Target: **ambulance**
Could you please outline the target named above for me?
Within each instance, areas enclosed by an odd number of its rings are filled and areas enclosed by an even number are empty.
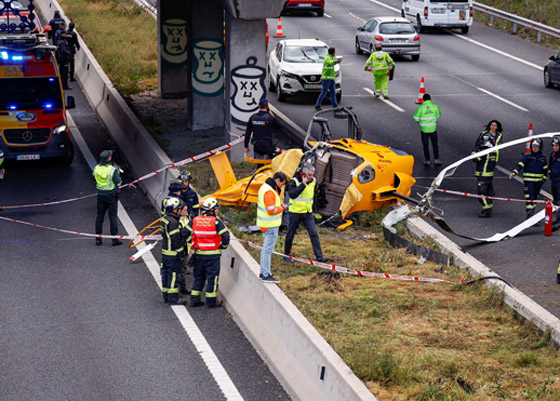
[[[68,96],[65,101],[55,54],[56,46],[49,45],[43,33],[35,30],[33,24],[29,30],[22,24],[0,24],[0,148],[3,152],[6,160],[20,161],[29,160],[56,160],[64,166],[70,166],[74,157],[74,150],[67,124],[66,110],[75,107],[74,97]]]
[[[406,18],[416,25],[416,29],[418,33],[423,32],[425,27],[453,28],[460,29],[463,34],[468,33],[470,27],[473,23],[473,0],[402,0],[401,13],[402,17]]]

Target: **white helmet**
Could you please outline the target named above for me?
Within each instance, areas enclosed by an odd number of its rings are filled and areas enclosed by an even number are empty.
[[[218,207],[219,206],[219,202],[213,197],[211,197],[204,199],[204,201],[202,203],[202,209],[208,211],[210,211]]]
[[[164,207],[166,212],[169,213],[175,210],[180,208],[181,206],[182,201],[179,199],[175,197],[171,197],[165,201]]]
[[[0,158],[3,158],[4,156],[4,154],[2,150],[0,148]]]

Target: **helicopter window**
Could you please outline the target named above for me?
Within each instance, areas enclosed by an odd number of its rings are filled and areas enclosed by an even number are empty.
[[[357,177],[360,184],[364,184],[370,182],[375,179],[375,172],[372,166],[368,165],[369,166],[366,166],[359,172]]]

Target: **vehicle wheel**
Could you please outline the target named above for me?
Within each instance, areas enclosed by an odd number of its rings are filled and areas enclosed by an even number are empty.
[[[416,29],[418,33],[422,33],[424,30],[424,29],[421,22],[420,16],[417,16],[416,25]]]
[[[321,17],[324,15],[324,9],[322,9],[318,11],[317,14],[320,18]]]
[[[287,98],[283,91],[282,90],[280,83],[279,78],[277,78],[277,85],[276,90],[277,94],[277,98],[279,102],[285,102]]]
[[[273,82],[270,74],[270,70],[269,69],[268,78],[268,89],[270,92],[274,92],[276,91],[276,87]]]
[[[412,61],[418,61],[420,57],[420,55],[411,55]]]
[[[358,39],[356,37],[355,44],[355,48],[356,54],[361,54],[363,53],[360,47]]]
[[[342,89],[340,92],[336,94],[336,97],[337,103],[340,103],[342,98]]]
[[[461,33],[463,34],[467,34],[469,31],[469,27],[467,26],[461,28]]]
[[[545,87],[550,88],[554,87],[554,85],[551,80],[550,76],[550,72],[548,68],[545,68],[544,71],[544,83]]]
[[[73,161],[74,157],[74,148],[73,144],[69,140],[69,151],[68,155],[58,160],[57,164],[62,167],[70,167]]]

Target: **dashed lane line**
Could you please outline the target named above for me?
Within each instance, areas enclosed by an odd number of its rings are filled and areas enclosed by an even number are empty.
[[[173,306],[172,309],[184,329],[221,390],[228,401],[243,401],[242,397],[217,357],[187,310],[184,306]],[[97,163],[94,157],[70,114],[68,112],[68,124],[74,139],[90,168],[93,169]],[[136,235],[138,231],[125,209],[119,200],[118,205],[118,216],[123,226],[129,235]],[[149,270],[161,290],[160,266],[151,252],[144,254],[144,261]],[[147,245],[141,244],[140,249]]]

